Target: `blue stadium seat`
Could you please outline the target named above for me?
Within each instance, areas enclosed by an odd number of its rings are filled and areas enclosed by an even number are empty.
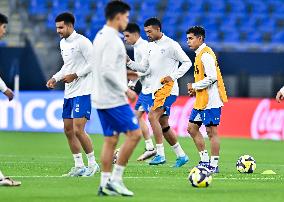
[[[235,30],[231,31],[228,31],[224,32],[223,42],[230,43],[235,43],[239,42],[240,38],[239,37],[239,33]]]
[[[279,32],[277,33],[272,35],[272,42],[275,43],[279,43],[283,44],[284,42],[284,31]]]

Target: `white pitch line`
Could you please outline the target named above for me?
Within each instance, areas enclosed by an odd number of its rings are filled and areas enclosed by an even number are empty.
[[[281,178],[248,178],[234,178],[223,177],[225,178],[217,177],[213,177],[214,180],[284,180]],[[9,177],[16,178],[69,178],[71,177],[55,176],[11,176]],[[123,178],[128,179],[162,179],[160,178],[172,179],[172,177],[162,177],[148,176],[142,177],[128,176]],[[173,178],[183,180],[187,178],[179,177],[175,177]]]

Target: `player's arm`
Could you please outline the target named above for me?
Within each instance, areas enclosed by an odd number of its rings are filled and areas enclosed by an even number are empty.
[[[206,76],[205,77],[205,78],[197,82],[192,84],[192,88],[195,90],[200,90],[208,88],[210,86],[216,82],[217,82],[217,72],[214,58],[209,54],[208,53],[204,53],[201,58],[201,60],[203,64]]]
[[[84,40],[81,40],[80,44],[80,48],[83,56],[87,64],[84,68],[76,72],[76,75],[79,77],[83,77],[92,72],[92,56],[93,48],[92,44],[89,40],[84,38]]]
[[[149,51],[147,51],[147,54],[145,54],[141,62],[142,63],[140,63],[133,61],[128,57],[127,61],[127,65],[130,69],[143,73],[147,72],[147,71],[149,68]]]
[[[178,43],[174,43],[172,55],[173,59],[174,59],[180,62],[181,64],[181,66],[175,71],[170,75],[169,76],[173,81],[178,79],[182,77],[190,68],[192,65],[192,63],[190,59],[182,49],[180,45]]]
[[[284,85],[277,93],[276,98],[276,100],[279,104],[284,98]]]
[[[0,88],[1,92],[9,99],[10,102],[14,97],[14,94],[12,90],[7,87],[5,83],[0,76]]]
[[[53,89],[54,88],[55,88],[57,82],[61,81],[64,77],[64,71],[65,65],[63,65],[61,69],[56,74],[52,76],[52,78],[48,80],[46,84],[47,88]]]

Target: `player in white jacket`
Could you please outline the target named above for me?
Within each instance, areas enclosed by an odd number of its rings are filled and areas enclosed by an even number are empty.
[[[75,17],[70,13],[62,13],[56,17],[55,21],[56,23],[57,32],[62,39],[60,43],[61,54],[64,62],[64,64],[60,71],[55,74],[47,83],[47,88],[54,88],[57,82],[61,81],[65,82],[64,101],[62,117],[64,122],[64,130],[74,159],[75,165],[66,176],[74,177],[79,176],[90,176],[99,171],[99,167],[95,159],[92,141],[85,131],[86,122],[90,119],[91,111],[92,72],[91,65],[92,43],[85,37],[77,33],[74,29]],[[85,168],[81,152],[81,146],[84,150],[88,159],[88,165]]]
[[[151,83],[150,72],[146,73],[137,72],[139,75],[139,79],[129,81],[128,85],[130,88],[134,88],[137,82],[140,81],[142,86],[142,89],[135,106],[135,113],[138,119],[142,132],[143,136],[145,140],[145,150],[142,155],[140,155],[137,161],[143,161],[156,155],[156,150],[153,144],[150,134],[149,129],[145,121],[143,116],[146,112],[148,115],[152,102]],[[129,23],[126,29],[123,33],[126,43],[132,45],[134,50],[134,60],[139,63],[141,62],[143,57],[145,57],[148,53],[148,42],[141,38],[139,25],[135,23]]]
[[[8,177],[5,177],[1,171],[0,172],[0,186],[17,186],[21,185],[21,182],[16,181]],[[0,76],[0,89],[3,94],[9,99],[9,101],[13,100],[14,96],[14,95],[11,89],[9,89],[1,78]],[[8,18],[4,15],[0,13],[0,40],[6,33],[6,31],[8,22]]]

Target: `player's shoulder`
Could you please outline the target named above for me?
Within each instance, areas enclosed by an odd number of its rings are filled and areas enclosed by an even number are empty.
[[[175,47],[179,47],[180,45],[178,42],[171,38],[165,35],[164,34],[165,42],[170,46]]]
[[[76,39],[80,42],[87,43],[91,43],[90,39],[89,39],[85,36],[81,34],[77,34],[77,35]]]

